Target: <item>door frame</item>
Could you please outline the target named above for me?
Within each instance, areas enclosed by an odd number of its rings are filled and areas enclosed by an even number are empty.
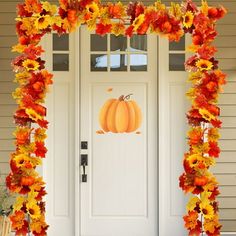
[[[74,79],[75,87],[75,125],[74,123],[75,129],[75,186],[75,236],[81,236],[81,232],[80,211],[81,213],[80,200],[81,192],[80,190],[81,180],[80,151],[81,151],[80,144],[81,141],[80,136],[80,106],[81,98],[80,100],[81,78],[81,70],[80,72],[81,64],[81,27],[71,36],[75,38],[75,56],[74,54],[75,62],[75,72],[74,70],[75,75]],[[159,104],[160,98],[160,85],[159,87],[160,79],[159,67],[157,64],[157,73],[156,77],[158,81],[157,82],[157,90],[158,94],[157,99],[157,133],[158,131],[157,140],[157,172],[158,170],[157,179],[157,225],[158,235],[161,235],[160,226],[160,198],[159,194],[160,190],[159,188],[160,184],[159,185],[160,175],[160,166],[159,159],[160,151],[159,147],[160,147],[159,143],[160,131],[159,127],[160,127],[159,123],[160,119],[159,118],[160,108]],[[160,52],[159,37],[157,36],[157,61],[159,61],[160,56]]]

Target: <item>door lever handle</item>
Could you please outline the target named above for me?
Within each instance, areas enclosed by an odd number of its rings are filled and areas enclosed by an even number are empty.
[[[86,154],[81,154],[81,166],[83,167],[82,178],[82,182],[87,182],[86,165],[87,167],[88,165],[88,155]]]

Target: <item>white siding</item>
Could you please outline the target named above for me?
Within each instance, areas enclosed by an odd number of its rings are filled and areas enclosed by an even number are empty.
[[[217,56],[220,61],[220,66],[229,76],[228,78],[229,82],[225,88],[225,91],[220,100],[221,108],[222,112],[221,117],[223,121],[223,127],[221,139],[221,146],[222,152],[221,159],[218,160],[218,165],[213,169],[220,182],[222,195],[218,198],[220,202],[221,220],[224,226],[224,231],[236,231],[236,20],[236,4],[235,0],[209,0],[208,2],[213,5],[222,4],[229,9],[229,14],[218,24],[219,35],[215,43],[219,50]],[[7,174],[9,170],[8,163],[9,155],[14,149],[12,132],[14,127],[12,116],[16,107],[11,96],[11,91],[13,91],[16,85],[12,81],[14,77],[13,73],[11,72],[10,61],[15,55],[10,52],[10,48],[16,41],[14,21],[15,15],[16,3],[22,1],[16,1],[12,0],[4,1],[0,0],[0,174]],[[144,1],[148,4],[155,1]],[[128,3],[130,0],[126,0],[122,2]],[[172,1],[162,1],[168,3]],[[181,2],[177,0],[173,2]]]

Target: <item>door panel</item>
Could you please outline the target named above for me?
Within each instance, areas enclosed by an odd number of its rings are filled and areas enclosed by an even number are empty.
[[[157,40],[155,36],[147,36],[148,45],[147,52],[136,51],[119,53],[110,51],[109,47],[112,41],[108,35],[108,49],[98,61],[93,58],[93,62],[102,65],[104,60],[112,65],[106,72],[102,71],[90,71],[90,33],[82,26],[81,33],[81,100],[80,109],[81,117],[81,141],[88,141],[88,149],[80,152],[88,155],[88,164],[86,168],[87,182],[81,184],[81,236],[157,236],[157,68]],[[129,71],[114,71],[114,56],[123,58],[121,68]],[[105,110],[103,106],[109,99],[113,99]],[[146,56],[148,63],[146,73],[144,65]],[[132,60],[138,53],[140,58],[136,61]],[[128,39],[127,49],[131,45]],[[137,120],[142,116],[140,124]],[[140,72],[131,70],[145,70]],[[102,108],[107,112],[101,112]],[[127,127],[134,125],[132,129]],[[122,99],[122,95],[127,98]]]

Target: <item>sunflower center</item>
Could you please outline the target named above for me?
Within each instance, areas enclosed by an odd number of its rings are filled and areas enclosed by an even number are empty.
[[[188,16],[185,17],[185,21],[187,24],[190,20],[190,17]]]
[[[34,68],[34,65],[31,63],[30,63],[26,66],[29,68]]]
[[[96,11],[91,7],[89,7],[89,12],[94,13]]]
[[[207,209],[202,209],[203,214],[206,215],[207,215],[208,212]]]
[[[202,66],[200,67],[204,68],[208,68],[208,65],[204,63],[200,65]]]
[[[24,159],[23,159],[19,161],[19,164],[23,164],[24,163]]]
[[[43,17],[39,18],[38,22],[41,23],[42,23],[46,20],[44,19],[46,18]]]
[[[34,215],[35,212],[34,209],[29,209],[29,213],[32,215]]]

